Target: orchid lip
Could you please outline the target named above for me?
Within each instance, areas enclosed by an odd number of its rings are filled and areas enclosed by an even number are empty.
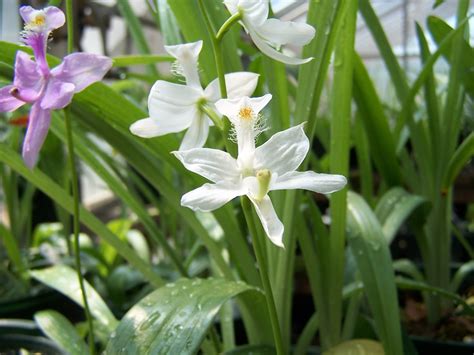
[[[14,97],[19,100],[24,102],[31,103],[37,101],[41,95],[42,91],[34,96],[30,97],[25,96],[21,94],[19,89],[17,87],[13,87],[10,91],[9,93]]]

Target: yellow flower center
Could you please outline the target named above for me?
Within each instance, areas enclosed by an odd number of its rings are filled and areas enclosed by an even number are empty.
[[[254,115],[254,113],[251,107],[245,106],[246,107],[242,107],[239,111],[239,115],[240,119],[247,121],[249,121],[253,119]]]
[[[31,21],[30,24],[34,26],[42,26],[45,24],[46,20],[45,15],[41,13],[38,14],[37,13]]]

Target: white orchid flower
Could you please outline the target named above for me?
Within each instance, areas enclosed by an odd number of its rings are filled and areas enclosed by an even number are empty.
[[[231,14],[240,13],[242,18],[241,22],[255,44],[261,52],[274,59],[283,63],[297,65],[309,62],[312,58],[301,59],[284,55],[273,47],[278,47],[289,43],[301,46],[310,42],[313,38],[315,34],[315,28],[305,23],[287,21],[283,21],[273,18],[268,19],[269,9],[269,0],[225,0],[224,3]]]
[[[179,150],[184,150],[201,147],[205,144],[212,121],[202,112],[201,107],[207,105],[214,109],[214,103],[221,98],[218,79],[213,80],[204,90],[201,85],[198,70],[198,58],[204,42],[198,42],[169,46],[165,46],[166,51],[177,60],[177,70],[185,77],[186,85],[177,84],[159,80],[152,87],[148,99],[149,118],[138,120],[130,126],[130,131],[134,134],[143,138],[151,138],[188,129],[181,143]],[[247,72],[237,72],[224,75],[229,97],[238,97],[252,94],[256,87],[258,80],[258,74]]]
[[[300,188],[326,194],[342,189],[346,184],[346,178],[340,175],[320,174],[310,171],[301,172],[295,171],[303,161],[308,152],[310,145],[302,124],[275,134],[264,144],[255,149],[255,138],[260,129],[260,112],[271,99],[271,94],[258,98],[224,99],[217,101],[216,106],[220,113],[229,117],[234,126],[238,145],[238,158],[236,159],[226,152],[214,149],[198,148],[174,153],[187,169],[200,175],[211,181],[198,188],[187,193],[181,198],[181,204],[196,211],[213,211],[238,196],[247,195],[253,203],[266,234],[275,245],[283,247],[282,239],[284,228],[275,211],[268,195],[268,191]]]

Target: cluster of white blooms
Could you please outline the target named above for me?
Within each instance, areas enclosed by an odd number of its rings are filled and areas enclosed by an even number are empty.
[[[164,47],[177,61],[176,70],[185,77],[186,85],[176,84],[160,80],[155,83],[150,92],[148,103],[150,117],[135,122],[130,128],[133,133],[141,137],[150,138],[187,129],[179,150],[173,153],[187,169],[204,177],[212,182],[186,193],[181,200],[182,205],[198,211],[213,211],[238,196],[246,195],[252,201],[266,234],[275,245],[283,247],[282,239],[284,228],[275,211],[267,193],[272,190],[303,189],[326,194],[339,190],[345,186],[346,178],[340,175],[320,174],[310,171],[300,172],[296,171],[307,155],[310,145],[301,124],[275,134],[263,145],[255,147],[255,137],[263,129],[260,113],[272,98],[270,94],[259,97],[250,97],[257,86],[258,75],[250,72],[238,72],[224,75],[229,98],[221,99],[217,78],[203,90],[199,77],[198,59],[202,46],[202,41]],[[312,26],[302,23],[287,22],[268,18],[269,7],[268,0],[224,0],[230,14],[240,14],[241,23],[256,45],[263,53],[276,60],[289,64],[303,64],[310,60],[286,56],[272,47],[290,43],[302,45],[308,43],[314,37],[315,31]],[[237,159],[223,150],[203,148],[212,122],[205,113],[204,106],[227,117],[231,122],[238,147]]]

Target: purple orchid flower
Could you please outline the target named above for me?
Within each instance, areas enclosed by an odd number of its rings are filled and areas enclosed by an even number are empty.
[[[27,53],[18,50],[15,61],[14,80],[12,85],[8,85],[0,89],[0,112],[6,112],[13,111],[27,103],[32,104],[22,153],[26,165],[33,168],[37,161],[40,149],[43,144],[49,129],[51,117],[51,110],[62,109],[70,103],[74,94],[81,91],[95,82],[100,81],[112,65],[112,60],[108,57],[84,53],[76,53],[66,56],[61,64],[51,70],[46,60],[46,46],[51,31],[60,27],[65,23],[64,13],[56,7],[47,7],[42,10],[36,10],[29,6],[20,7],[20,13],[25,23],[23,34],[24,42],[33,49],[35,60],[34,62]]]

